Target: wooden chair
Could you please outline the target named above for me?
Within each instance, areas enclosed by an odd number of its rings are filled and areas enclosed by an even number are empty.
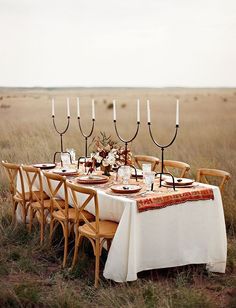
[[[29,230],[31,233],[32,227],[33,219],[36,213],[36,217],[37,217],[40,224],[40,244],[42,244],[44,239],[44,232],[46,220],[47,216],[50,211],[50,207],[51,203],[50,198],[44,191],[43,186],[43,179],[41,169],[30,166],[22,165],[22,170],[25,172],[29,189],[29,209],[30,213],[29,222]],[[37,185],[39,190],[35,190],[33,185]]]
[[[178,161],[170,160],[164,160],[164,172],[169,172],[175,176],[181,177],[181,178],[185,177],[188,172],[190,169],[190,165],[186,163]],[[171,171],[170,169],[171,167]]]
[[[84,237],[88,239],[92,243],[93,250],[95,257],[95,287],[98,287],[99,275],[100,256],[102,250],[103,244],[106,240],[108,249],[110,248],[111,242],[115,234],[118,224],[115,222],[105,220],[101,221],[99,218],[99,209],[97,193],[95,190],[89,188],[81,187],[77,185],[68,182],[67,184],[72,196],[73,204],[76,209],[75,246],[72,267],[73,268],[77,262],[78,256],[78,250]],[[95,221],[89,221],[84,213],[86,207],[91,200],[95,208]],[[83,203],[78,202],[78,193],[86,196],[86,197]],[[80,227],[79,224],[82,219],[84,224]]]
[[[226,183],[231,177],[230,173],[227,172],[222,170],[212,169],[205,168],[201,168],[197,170],[197,176],[196,181],[204,183],[209,184],[209,179],[207,178],[208,176],[216,178],[220,180],[221,180],[219,186],[221,193],[223,193],[224,187],[224,186]]]
[[[63,269],[66,265],[67,258],[68,252],[68,240],[75,223],[76,219],[76,211],[74,208],[70,208],[68,202],[68,194],[66,178],[67,177],[47,172],[44,172],[48,185],[50,193],[51,202],[50,213],[51,218],[50,223],[50,240],[52,240],[52,236],[56,226],[55,223],[59,223],[62,227],[64,239],[64,250],[63,265]],[[64,190],[63,191],[64,200],[59,199],[57,196],[60,189]],[[95,217],[93,215],[88,213],[87,218],[89,220]]]
[[[150,163],[152,165],[151,170],[154,171],[156,170],[156,168],[160,161],[159,159],[153,156],[139,155],[135,155],[134,158],[134,163],[139,167],[137,168],[142,169],[142,163]]]
[[[2,160],[2,165],[4,166],[6,171],[8,175],[10,187],[10,191],[12,199],[12,223],[15,224],[16,222],[16,211],[19,204],[21,207],[22,219],[25,224],[26,224],[26,218],[28,209],[29,199],[29,194],[25,193],[24,183],[23,178],[22,171],[20,165],[6,162]],[[19,185],[17,185],[17,178],[19,175]]]

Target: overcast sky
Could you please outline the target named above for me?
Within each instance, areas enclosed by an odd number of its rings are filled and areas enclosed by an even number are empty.
[[[147,86],[154,87],[177,86],[200,87],[236,87],[236,0],[64,0],[0,0],[0,86]]]

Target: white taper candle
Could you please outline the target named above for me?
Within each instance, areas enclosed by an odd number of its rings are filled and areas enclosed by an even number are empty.
[[[137,103],[137,122],[140,122],[140,101],[138,98]]]
[[[113,100],[113,119],[115,122],[116,118],[116,102],[117,101]]]
[[[70,105],[69,98],[67,98],[67,117],[70,117]]]
[[[177,98],[176,105],[176,125],[179,125],[179,101]]]
[[[95,119],[95,106],[94,99],[92,99],[92,119]]]
[[[55,116],[55,107],[54,98],[52,98],[52,116]]]
[[[80,101],[78,96],[77,99],[77,117],[80,118]]]
[[[151,123],[150,112],[150,103],[148,99],[147,102],[147,117],[148,123]]]

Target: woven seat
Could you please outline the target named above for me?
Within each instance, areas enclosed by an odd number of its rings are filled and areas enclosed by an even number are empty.
[[[51,205],[51,201],[52,200],[48,199],[44,201],[44,207],[45,209],[49,209],[50,210]],[[31,207],[35,209],[40,209],[41,207],[41,206],[40,202],[33,202],[32,204],[31,202]],[[62,208],[66,207],[65,206],[65,204],[64,200],[58,200],[58,204],[59,202]]]
[[[59,211],[54,211],[52,215],[53,215],[53,217],[59,220],[63,220],[67,219],[65,217],[65,211],[61,210],[57,210]],[[68,219],[71,220],[75,221],[76,219],[76,210],[73,208],[68,208]],[[93,220],[94,218],[94,216],[88,212],[87,211],[83,211],[83,215],[89,220]]]
[[[96,234],[95,229],[96,231],[96,222],[91,222],[90,224],[93,229],[94,227],[94,230],[90,228],[87,224],[85,224],[79,227],[79,232],[85,236],[91,237],[94,238],[105,238],[103,237],[109,238],[113,238],[115,234],[118,224],[114,222],[110,221],[99,221],[99,234]]]
[[[30,192],[26,192],[25,195],[25,200],[28,201],[32,200],[33,201],[37,201],[40,197],[40,191],[34,191],[34,194],[33,194],[31,199],[31,194]],[[18,201],[19,199],[20,201],[21,197],[18,193],[14,196],[14,200]],[[50,199],[50,198],[44,191],[43,194],[43,199]]]

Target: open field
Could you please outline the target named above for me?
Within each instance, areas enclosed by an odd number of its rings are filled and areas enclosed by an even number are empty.
[[[138,136],[131,146],[133,154],[145,154],[160,157],[160,150],[155,147],[148,133],[146,115],[146,99],[150,100],[153,131],[159,142],[167,142],[172,136],[175,125],[175,99],[180,98],[180,127],[178,136],[173,146],[166,151],[166,158],[188,162],[192,168],[189,177],[195,177],[197,168],[202,167],[217,168],[230,172],[232,177],[226,187],[223,199],[229,242],[228,264],[226,275],[209,275],[200,267],[187,267],[163,271],[152,271],[140,274],[141,280],[127,285],[119,285],[106,282],[98,293],[91,285],[93,277],[93,258],[84,258],[83,263],[85,270],[80,266],[75,274],[60,270],[61,255],[59,242],[54,249],[47,246],[40,248],[34,237],[30,237],[19,225],[18,230],[12,230],[8,225],[7,219],[9,202],[6,177],[0,167],[1,216],[0,257],[0,282],[2,290],[0,294],[0,307],[26,307],[42,306],[43,299],[48,299],[48,307],[128,307],[137,307],[141,306],[152,307],[236,307],[236,252],[235,248],[236,214],[236,187],[235,183],[236,163],[236,89],[103,89],[38,89],[26,90],[0,89],[0,159],[20,163],[31,163],[51,161],[54,153],[60,147],[59,136],[55,133],[51,118],[51,98],[55,97],[56,121],[62,129],[66,122],[66,96],[71,98],[71,125],[64,139],[65,148],[75,148],[78,156],[83,155],[83,143],[76,120],[76,96],[80,97],[82,123],[86,130],[90,129],[91,111],[91,99],[94,98],[96,103],[96,128],[94,136],[102,130],[116,138],[112,118],[112,99],[117,99],[117,121],[119,130],[125,138],[132,135],[135,129],[136,113],[136,98],[141,100],[141,128]],[[11,300],[14,305],[10,306]]]

